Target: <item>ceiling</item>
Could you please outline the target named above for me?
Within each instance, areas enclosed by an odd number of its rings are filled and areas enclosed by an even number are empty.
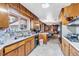
[[[60,20],[58,18],[61,8],[62,8],[69,5],[69,3],[49,3],[49,7],[47,8],[42,8],[42,4],[46,4],[44,3],[21,3],[21,4],[31,11],[33,13],[38,17],[39,17],[40,20],[48,25],[50,25],[54,23],[56,23]]]

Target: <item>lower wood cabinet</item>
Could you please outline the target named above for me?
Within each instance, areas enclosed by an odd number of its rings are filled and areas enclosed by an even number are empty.
[[[35,43],[34,38],[33,36],[30,43],[31,45],[31,49],[32,51],[35,46]]]
[[[12,51],[7,53],[7,54],[4,55],[6,56],[17,56],[18,54],[17,49],[16,49]]]
[[[25,54],[25,45],[20,46],[17,50],[18,50],[18,56],[24,56]]]
[[[69,45],[69,43],[65,40],[63,38],[62,43],[62,50],[65,56],[68,56],[69,54],[69,48],[70,50]]]
[[[1,49],[0,52],[0,56],[3,56],[3,49]]]
[[[1,51],[3,52],[0,52],[0,55],[9,56],[24,56],[29,54],[34,48],[34,37],[28,37],[30,38],[26,39],[23,41],[18,42],[5,47],[1,50],[0,51]],[[4,52],[2,51],[4,50]]]
[[[26,54],[27,55],[33,50],[35,46],[34,41],[34,36],[29,38],[26,40],[25,48]]]
[[[69,41],[68,43],[63,37],[62,42],[62,50],[65,56],[79,56],[79,51],[76,49],[70,44],[69,45]]]
[[[27,56],[30,52],[31,50],[30,47],[31,49],[30,44],[31,46],[30,42],[31,41],[27,42],[26,43],[25,48],[26,54]]]
[[[14,50],[11,51],[5,54],[5,56],[24,56],[25,54],[25,50],[24,46],[26,45],[23,45],[19,47],[14,49]]]
[[[77,51],[74,47],[70,45],[70,56],[79,56],[79,51]]]

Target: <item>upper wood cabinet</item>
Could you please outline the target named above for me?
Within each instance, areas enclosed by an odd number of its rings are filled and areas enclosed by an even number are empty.
[[[66,25],[75,19],[72,19],[77,16],[79,16],[79,3],[74,3],[70,5],[61,9],[61,11],[59,17],[62,22],[62,24]]]
[[[15,10],[20,13],[20,14],[33,20],[33,19],[37,19],[38,21],[38,17],[36,16],[30,11],[22,5],[19,3],[0,3],[0,28],[5,28],[9,27],[9,16],[8,15],[10,10],[8,9],[11,8]]]
[[[74,16],[79,16],[79,3],[75,3],[71,4],[71,5],[64,8],[65,15],[68,15],[66,16],[73,17],[71,16],[76,17]]]
[[[63,25],[67,25],[69,22],[65,16],[64,15],[64,8],[62,8],[60,13],[59,18]]]
[[[8,8],[7,10],[8,6],[8,5],[4,3],[5,4],[1,3],[0,4],[0,28],[6,28],[10,25],[9,24],[8,18],[9,20],[8,15]]]

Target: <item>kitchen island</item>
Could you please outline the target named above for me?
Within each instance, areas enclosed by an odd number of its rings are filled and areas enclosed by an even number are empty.
[[[65,56],[79,56],[79,42],[73,42],[71,41],[67,38],[63,36],[62,37],[62,47],[61,47],[63,52]]]

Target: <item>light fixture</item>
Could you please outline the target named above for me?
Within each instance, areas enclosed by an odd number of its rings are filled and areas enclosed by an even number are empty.
[[[48,3],[44,3],[43,5],[42,3],[42,8],[48,8],[50,5]]]

